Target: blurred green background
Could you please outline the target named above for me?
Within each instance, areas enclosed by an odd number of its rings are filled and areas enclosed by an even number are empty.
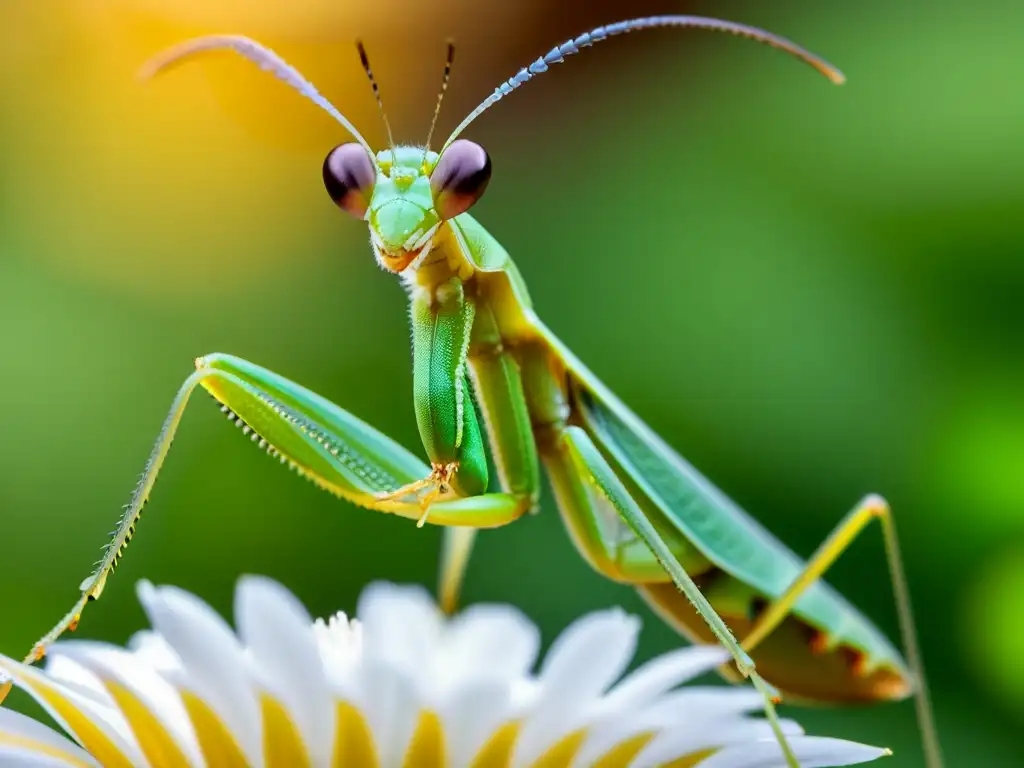
[[[333,208],[319,181],[323,154],[345,138],[327,117],[266,75],[230,57],[212,57],[143,87],[132,76],[145,57],[186,35],[225,30],[258,36],[307,74],[379,146],[385,137],[351,42],[359,34],[367,44],[398,139],[422,142],[450,34],[460,47],[438,134],[443,135],[498,83],[551,45],[592,26],[639,14],[694,11],[759,25],[793,38],[842,67],[850,82],[840,89],[778,53],[710,33],[648,32],[610,42],[540,79],[481,118],[466,135],[486,145],[495,165],[493,184],[475,212],[515,257],[544,320],[653,427],[796,550],[807,555],[863,493],[883,492],[895,507],[944,743],[951,765],[1024,765],[1024,235],[1024,5],[1004,2],[560,2],[473,3],[466,1],[37,0],[0,9],[0,289],[2,440],[0,447],[0,649],[18,656],[68,608],[135,481],[174,393],[198,354],[224,350],[305,383],[416,449],[404,291],[373,264],[365,229]],[[239,573],[267,573],[291,587],[316,615],[352,608],[360,588],[374,578],[433,585],[440,532],[336,503],[244,443],[203,396],[187,415],[131,552],[82,626],[82,635],[121,642],[145,623],[132,586],[141,577],[194,590],[226,614]],[[618,603],[644,616],[643,657],[678,643],[629,590],[601,580],[575,555],[547,494],[542,515],[482,536],[469,572],[468,601],[513,601],[541,624],[547,639],[584,610]],[[892,746],[894,767],[921,765],[910,702],[859,710],[792,710],[808,730]],[[895,619],[879,531],[871,530],[837,566],[829,579],[895,637]]]

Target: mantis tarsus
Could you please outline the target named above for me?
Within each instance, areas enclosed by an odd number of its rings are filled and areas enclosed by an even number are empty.
[[[156,57],[145,70],[151,75],[204,50],[230,49],[272,73],[329,112],[356,140],[331,150],[322,166],[326,189],[337,206],[368,224],[372,250],[381,268],[400,277],[410,296],[413,332],[415,412],[428,464],[335,404],[268,370],[223,353],[200,357],[178,393],[131,501],[94,572],[82,582],[80,599],[62,621],[35,646],[29,658],[36,661],[65,630],[74,629],[87,602],[98,599],[132,536],[192,391],[200,385],[219,402],[231,421],[257,445],[324,489],[360,506],[446,527],[440,582],[442,605],[454,607],[476,529],[503,526],[536,509],[544,464],[562,517],[580,554],[602,575],[634,586],[666,621],[693,640],[721,642],[736,660],[723,674],[749,678],[765,696],[766,709],[789,765],[797,765],[776,720],[774,702],[780,694],[818,702],[864,702],[899,699],[915,693],[928,766],[942,766],[892,519],[886,501],[873,495],[860,502],[806,564],[726,497],[630,412],[537,317],[517,268],[500,244],[466,212],[482,196],[491,176],[491,161],[481,146],[457,137],[483,112],[524,83],[584,48],[621,33],[663,27],[702,27],[751,38],[792,54],[839,84],[845,79],[837,69],[791,42],[761,30],[719,20],[688,16],[657,16],[602,26],[559,45],[505,82],[465,118],[436,153],[427,146],[395,146],[375,154],[353,125],[290,65],[252,40],[235,36],[210,36],[186,42]],[[867,618],[819,578],[870,520],[877,518],[883,526],[908,664]],[[501,490],[489,490],[488,455],[498,470]],[[453,54],[451,45],[437,108],[447,85]],[[373,82],[364,48],[359,46],[364,68]]]

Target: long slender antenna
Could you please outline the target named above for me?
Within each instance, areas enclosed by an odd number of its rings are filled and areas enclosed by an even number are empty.
[[[139,71],[139,78],[148,79],[197,54],[218,50],[232,50],[258,66],[274,75],[322,108],[347,130],[365,148],[375,166],[376,162],[373,150],[348,119],[296,70],[273,51],[246,37],[234,35],[212,35],[189,40],[172,47],[153,57]]]
[[[835,67],[789,40],[760,29],[740,24],[707,17],[676,15],[663,15],[632,19],[596,28],[557,46],[503,83],[462,121],[445,142],[441,153],[452,143],[473,120],[506,95],[548,69],[550,65],[563,62],[566,57],[578,53],[581,49],[610,37],[639,30],[663,27],[698,28],[720,31],[754,40],[782,50],[805,62],[837,84],[842,84],[846,77]]]
[[[429,152],[430,144],[438,118],[442,102],[448,86],[454,58],[455,47],[453,40],[447,41],[447,54],[442,81],[429,130],[427,136],[425,144],[423,163],[425,163],[427,153]]]
[[[384,109],[379,87],[375,79],[370,66],[366,50],[361,40],[357,40],[356,43],[362,65],[370,83],[379,108],[380,113],[387,131],[389,145],[392,155],[392,166],[396,163],[397,159],[396,148],[391,128]]]

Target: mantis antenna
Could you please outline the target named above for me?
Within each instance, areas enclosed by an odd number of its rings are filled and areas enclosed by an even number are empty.
[[[423,164],[425,164],[427,154],[429,151],[430,144],[437,121],[444,96],[448,87],[451,71],[454,59],[454,42],[450,40],[447,43],[447,53],[441,86],[439,92],[432,119],[427,136],[424,149]]]
[[[394,164],[397,159],[395,142],[394,141],[391,128],[384,109],[379,87],[375,79],[370,66],[366,50],[361,40],[357,40],[356,43],[362,65],[369,80],[383,121],[387,132],[389,145],[392,155],[392,163]]]
[[[514,90],[548,69],[550,65],[563,62],[566,57],[578,53],[580,49],[614,36],[640,30],[665,27],[689,27],[720,31],[754,40],[782,50],[809,64],[836,84],[843,84],[845,77],[840,70],[793,42],[758,28],[712,18],[686,15],[662,15],[632,19],[595,28],[552,49],[496,88],[494,92],[471,112],[458,126],[449,137],[442,148],[441,153],[479,116],[494,104]]]
[[[197,54],[218,50],[232,50],[275,76],[322,108],[347,130],[367,152],[376,167],[375,156],[370,146],[349,120],[295,69],[273,51],[246,37],[234,35],[212,35],[193,39],[174,46],[153,57],[140,69],[139,78],[148,79]]]

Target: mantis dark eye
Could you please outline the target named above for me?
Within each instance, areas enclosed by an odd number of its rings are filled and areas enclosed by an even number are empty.
[[[347,143],[334,148],[326,157],[323,166],[323,178],[326,189],[334,203],[356,218],[363,219],[367,209],[376,177],[376,172],[373,164],[364,147],[357,143]]]
[[[482,147],[470,141],[460,139],[452,143],[442,154],[430,176],[430,182],[434,197],[435,210],[441,219],[450,219],[466,211],[483,195],[491,176],[491,165],[490,158]]]

